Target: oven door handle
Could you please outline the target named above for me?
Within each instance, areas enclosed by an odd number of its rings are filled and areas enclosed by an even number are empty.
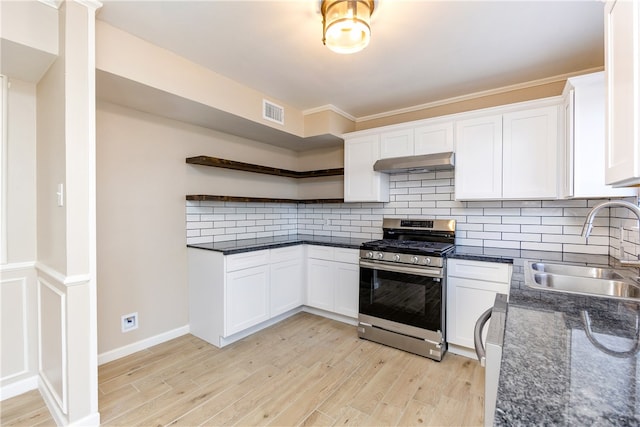
[[[440,278],[444,277],[441,269],[426,268],[424,267],[418,268],[406,266],[390,265],[371,262],[363,260],[360,260],[359,264],[361,268],[362,267],[382,271],[387,271],[401,273],[405,273],[429,277]]]

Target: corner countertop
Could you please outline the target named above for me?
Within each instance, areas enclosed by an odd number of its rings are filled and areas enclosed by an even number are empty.
[[[582,296],[556,292],[534,290],[527,287],[522,279],[525,259],[534,259],[550,262],[571,260],[579,263],[602,265],[608,263],[608,257],[577,254],[541,253],[536,257],[514,258],[514,273],[508,307],[495,418],[495,426],[532,425],[552,425],[556,426],[597,425],[617,426],[640,425],[640,381],[639,330],[640,304],[618,299]]]
[[[266,249],[271,249],[302,244],[306,244],[356,249],[359,249],[361,244],[372,239],[362,239],[343,237],[324,236],[300,234],[287,235],[261,238],[236,240],[220,242],[196,244],[190,244],[186,247],[222,252],[225,255],[248,252]]]

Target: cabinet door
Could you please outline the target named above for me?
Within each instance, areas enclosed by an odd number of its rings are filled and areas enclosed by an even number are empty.
[[[493,306],[496,294],[501,287],[500,284],[495,284],[496,288],[495,290],[490,289],[491,282],[482,282],[470,279],[450,277],[447,283],[447,327],[446,332],[447,338],[447,342],[472,349],[474,348],[474,330],[476,321],[484,311]]]
[[[413,129],[401,129],[400,130],[384,132],[380,134],[380,158],[388,158],[406,156],[412,156],[414,153],[414,134]]]
[[[640,5],[638,1],[608,1],[605,7],[605,61],[607,96],[607,130],[605,159],[606,163],[606,183],[616,185],[631,185],[640,183],[640,114],[638,102],[640,98],[640,68],[638,64],[640,53],[640,36],[638,32],[640,24]]]
[[[335,263],[335,276],[334,285],[335,283],[334,312],[354,318],[358,318],[359,294],[359,265],[340,263]]]
[[[503,190],[502,195],[504,199],[526,199],[557,198],[558,194],[558,124],[559,106],[553,106],[539,108],[503,114]]]
[[[307,305],[329,311],[334,311],[334,274],[332,261],[313,259],[309,259],[307,266]]]
[[[269,267],[266,265],[232,272],[227,274],[226,293],[225,337],[269,319]]]
[[[459,200],[490,199],[500,199],[502,194],[502,115],[490,116],[459,121],[456,125],[456,156],[455,179],[455,197]]]
[[[414,133],[414,154],[417,155],[437,153],[454,151],[454,135],[453,122],[444,122],[442,123],[437,123],[416,127]]]
[[[270,316],[273,317],[304,304],[303,297],[303,286],[304,282],[303,271],[303,266],[300,259],[293,260],[272,264],[270,270]]]
[[[379,139],[378,135],[367,136],[345,139],[344,152],[345,157],[344,168],[344,202],[389,202],[389,182],[388,175],[378,172],[373,171],[373,165],[380,157]]]

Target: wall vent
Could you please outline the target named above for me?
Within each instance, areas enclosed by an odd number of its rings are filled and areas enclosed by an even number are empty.
[[[263,99],[263,118],[267,120],[272,121],[284,125],[284,111],[283,107],[279,106],[268,101]]]

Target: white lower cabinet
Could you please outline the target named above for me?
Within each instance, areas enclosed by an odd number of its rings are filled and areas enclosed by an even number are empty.
[[[358,318],[359,296],[359,265],[355,264],[339,263],[335,263],[338,264],[334,266],[336,275],[335,278],[334,312],[353,318]]]
[[[307,249],[307,306],[351,317],[357,319],[358,309],[359,272],[358,259],[358,250],[310,245]]]
[[[235,254],[226,256],[219,252],[193,248],[188,248],[190,333],[220,347],[228,344],[276,321],[276,317],[307,304],[325,311],[357,318],[359,277],[358,254],[357,249],[347,249],[322,246],[312,246],[311,253],[330,259],[315,259],[305,262],[305,245],[296,245],[289,247]],[[305,264],[311,269],[305,276]]]
[[[304,252],[302,244],[294,246],[275,249],[270,250],[270,315],[273,317],[298,307],[304,304]]]
[[[447,264],[447,298],[446,309],[447,313],[446,336],[450,352],[467,356],[474,357],[474,330],[476,321],[484,311],[493,306],[496,294],[501,293],[508,295],[510,284],[512,268],[511,264],[455,259],[448,259]]]
[[[269,308],[269,265],[264,265],[227,273],[226,279],[225,306],[226,310],[225,329],[224,336],[228,336],[260,323],[270,318]]]

